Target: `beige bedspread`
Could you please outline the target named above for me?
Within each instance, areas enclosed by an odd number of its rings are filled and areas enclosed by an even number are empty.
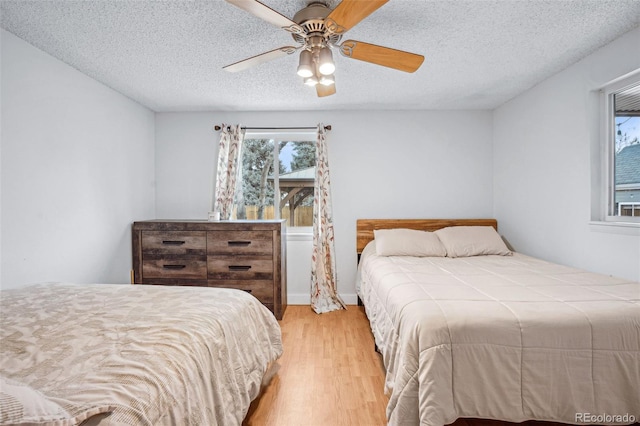
[[[0,293],[0,371],[2,375],[30,386],[55,401],[65,401],[67,407],[112,406],[112,413],[88,420],[94,423],[100,419],[100,425],[240,425],[252,400],[258,395],[267,367],[282,354],[280,327],[271,312],[252,296],[239,290],[190,287],[96,284],[92,285],[46,284],[15,290],[5,290]]]
[[[382,353],[387,372],[386,387],[391,394],[387,412],[390,425],[444,425],[463,417],[495,419],[517,422],[532,419],[582,424],[598,419],[600,424],[625,424],[640,420],[640,284],[558,265],[522,255],[449,258],[377,257],[373,241],[364,251],[359,269],[358,292],[364,303],[376,342]]]

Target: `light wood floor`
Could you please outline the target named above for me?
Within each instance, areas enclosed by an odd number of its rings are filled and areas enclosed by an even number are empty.
[[[269,384],[263,390],[260,397],[253,402],[243,426],[386,426],[386,406],[389,398],[384,394],[384,370],[381,357],[374,349],[374,344],[367,319],[362,307],[348,305],[348,309],[319,315],[314,313],[309,306],[293,306],[289,305],[281,322],[284,352],[278,361],[279,369]],[[491,420],[459,419],[451,426],[507,426],[516,424]],[[530,421],[519,424],[529,426],[567,426],[556,423]]]
[[[385,408],[389,398],[383,394],[384,371],[380,355],[374,351],[374,345],[368,322],[362,307],[349,306],[348,309],[319,315],[314,313],[309,306],[295,306],[289,305],[281,322],[284,352],[279,361],[280,369],[258,399],[253,402],[244,425],[305,426],[366,426],[386,424]]]

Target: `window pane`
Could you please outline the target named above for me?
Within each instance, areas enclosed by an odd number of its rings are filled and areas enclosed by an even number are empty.
[[[315,171],[315,143],[307,141],[286,140],[284,135],[275,135],[274,138],[248,135],[244,140],[241,154],[242,166],[238,171],[238,181],[234,201],[234,212],[231,219],[265,220],[279,218],[287,219],[287,226],[312,226],[312,212]],[[276,161],[278,169],[273,168]]]
[[[235,195],[236,219],[274,219],[274,192],[273,183],[268,180],[273,177],[274,141],[270,139],[245,139],[242,148],[242,166],[239,172],[238,182]]]
[[[615,126],[614,169],[614,182],[615,192],[613,196],[614,202],[612,212],[614,216],[637,216],[636,212],[640,206],[640,86],[635,86],[614,94]]]
[[[287,226],[312,226],[313,212],[313,197],[316,159],[315,152],[315,143],[307,141],[281,141],[280,146],[280,155],[281,172],[279,177],[280,195],[281,219],[287,219]]]

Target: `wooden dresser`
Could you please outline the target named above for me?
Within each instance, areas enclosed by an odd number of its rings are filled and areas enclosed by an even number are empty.
[[[186,285],[233,288],[241,289],[251,293],[273,312],[277,319],[281,319],[287,306],[286,277],[286,228],[284,220],[259,221],[189,221],[151,220],[134,222],[132,226],[133,280],[135,284]]]

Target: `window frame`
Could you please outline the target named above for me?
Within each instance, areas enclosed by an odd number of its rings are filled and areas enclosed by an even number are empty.
[[[602,117],[602,133],[601,137],[603,148],[603,178],[602,211],[601,215],[604,221],[612,223],[614,222],[623,223],[633,226],[640,226],[640,217],[617,215],[615,203],[616,188],[615,181],[616,137],[615,108],[614,95],[623,91],[628,88],[640,84],[640,68],[608,84],[601,89]]]
[[[316,143],[317,135],[317,130],[295,130],[280,129],[276,130],[245,130],[243,137],[243,141],[249,139],[268,139],[273,140],[274,149],[273,151],[274,165],[279,163],[275,160],[279,160],[280,143],[285,140],[290,141]],[[281,197],[279,179],[280,173],[278,167],[274,167],[274,215],[277,220],[281,219],[281,212],[279,206],[279,201]],[[287,226],[287,234],[311,234],[313,226]]]

